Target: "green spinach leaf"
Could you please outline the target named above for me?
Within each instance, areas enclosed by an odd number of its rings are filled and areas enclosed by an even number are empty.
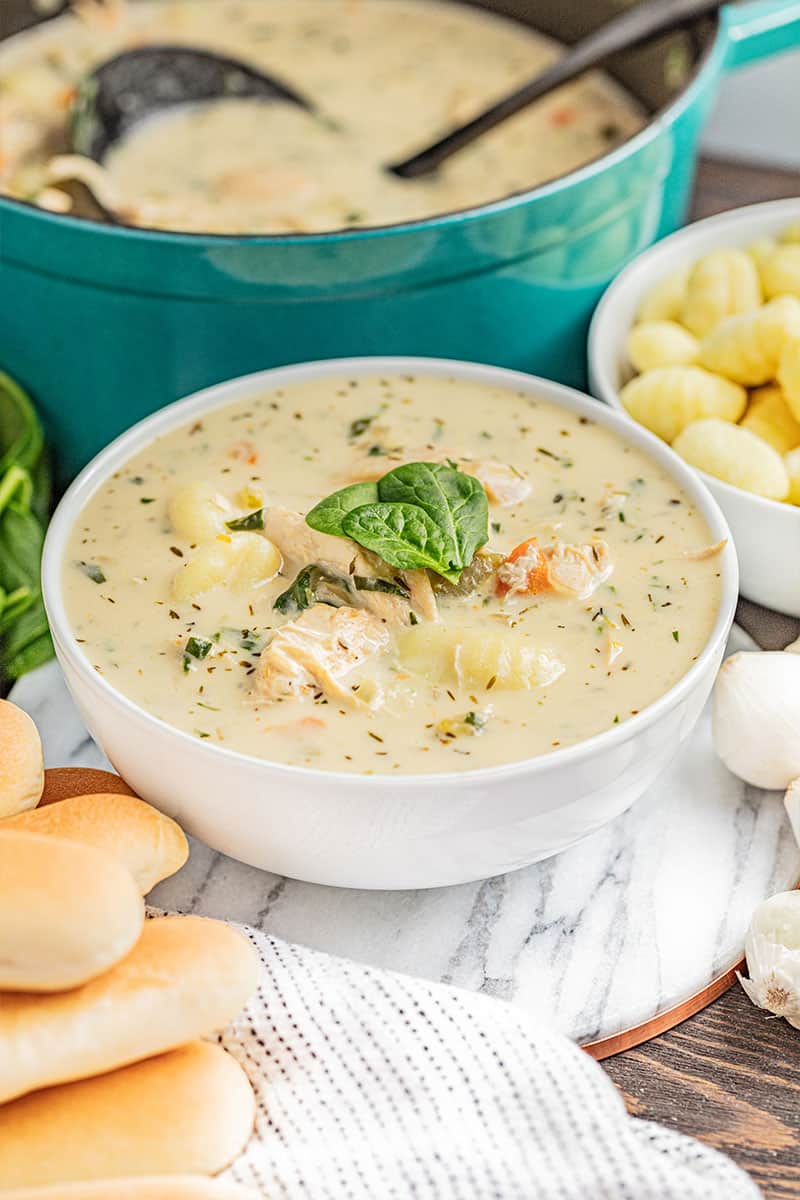
[[[44,526],[49,512],[50,488],[49,466],[43,452],[42,430],[30,399],[16,382],[0,371],[0,695],[8,683],[50,658],[53,652],[40,590],[40,565]]]
[[[306,523],[316,531],[340,537],[347,536],[343,529],[343,518],[355,508],[377,502],[379,498],[377,484],[373,482],[362,482],[343,488],[329,496],[314,507],[306,516]]]
[[[488,503],[485,491],[477,479],[446,464],[421,462],[401,465],[388,473],[378,482],[380,501],[413,504],[423,509],[445,534],[454,548],[452,555],[455,564],[462,569],[470,564],[476,552],[488,539]]]
[[[403,570],[428,568],[452,580],[457,581],[461,568],[454,559],[455,545],[429,514],[417,505],[409,503],[372,503],[353,509],[345,515],[342,524],[344,534],[378,555],[387,563]]]

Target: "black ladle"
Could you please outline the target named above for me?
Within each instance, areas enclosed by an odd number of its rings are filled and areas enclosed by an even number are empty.
[[[640,4],[631,7],[575,44],[552,66],[460,127],[454,129],[431,145],[386,169],[401,178],[410,179],[431,173],[445,160],[487,132],[548,93],[606,61],[613,54],[633,47],[659,34],[667,32],[720,8],[724,0],[645,0]]]
[[[101,162],[109,147],[142,119],[175,105],[227,98],[254,98],[292,103],[311,111],[312,107],[308,101],[288,86],[237,60],[189,47],[164,45],[126,51],[105,62],[83,79],[78,88],[72,116],[71,139],[74,152]]]

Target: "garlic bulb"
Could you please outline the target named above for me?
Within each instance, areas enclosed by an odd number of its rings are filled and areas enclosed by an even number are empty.
[[[733,654],[722,664],[715,684],[713,700],[713,738],[716,751],[727,768],[747,783],[766,789],[784,789],[800,775],[800,653],[781,651],[746,651]]]
[[[750,979],[739,976],[739,980],[746,993],[754,1004],[784,1018],[796,1028],[800,1028],[800,891],[791,891],[776,895],[762,902],[755,910],[747,936],[745,951]]]

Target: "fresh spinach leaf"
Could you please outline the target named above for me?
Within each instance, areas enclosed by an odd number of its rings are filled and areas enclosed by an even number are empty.
[[[378,483],[378,490],[381,501],[413,504],[423,509],[447,537],[454,548],[452,559],[462,569],[470,564],[476,552],[488,539],[488,503],[485,491],[477,479],[446,464],[421,462],[404,464],[387,473]]]
[[[427,568],[452,580],[457,581],[461,567],[454,559],[455,545],[429,514],[417,505],[409,503],[374,503],[355,508],[346,514],[342,523],[344,534],[378,555],[389,564],[403,570]]]
[[[343,530],[343,519],[349,512],[358,507],[377,502],[379,498],[377,484],[373,482],[364,482],[351,485],[333,493],[314,507],[306,516],[306,523],[316,531],[340,537],[346,536]]]
[[[0,585],[9,593],[20,587],[27,587],[38,594],[40,584],[40,562],[44,534],[40,524],[30,511],[19,511],[13,507],[8,507],[0,516]]]
[[[0,371],[0,695],[8,683],[51,657],[53,652],[40,590],[40,565],[44,525],[48,517],[51,487],[49,465],[43,451],[42,430],[30,399],[16,382]]]
[[[30,399],[21,387],[5,373],[0,371],[0,476],[4,475],[10,466],[15,465],[29,471],[35,467],[42,453],[43,437],[39,421]]]

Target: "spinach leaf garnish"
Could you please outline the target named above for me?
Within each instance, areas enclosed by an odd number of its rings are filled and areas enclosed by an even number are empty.
[[[385,501],[415,504],[424,510],[456,546],[456,564],[462,569],[470,564],[476,552],[488,539],[488,501],[483,487],[477,479],[451,466],[435,463],[412,463],[399,466],[383,477],[378,484],[380,498]]]
[[[485,492],[478,480],[462,472],[454,465],[435,463],[409,463],[391,470],[376,483],[357,483],[334,493],[314,507],[306,517],[307,524],[318,531],[337,536],[350,538],[401,570],[428,569],[452,582],[457,582],[461,573],[488,539],[488,503]]]
[[[404,570],[427,568],[456,582],[462,568],[457,559],[457,548],[448,535],[425,510],[414,504],[398,503],[379,503],[361,506],[346,514],[342,524],[345,535],[377,554],[388,564]]]
[[[264,524],[263,507],[250,513],[238,518],[225,522],[227,528],[232,531],[251,531],[264,529]]]
[[[375,482],[362,482],[343,488],[329,496],[310,510],[306,517],[306,523],[316,531],[342,537],[345,536],[342,525],[343,520],[347,513],[358,507],[379,501],[378,486]]]

